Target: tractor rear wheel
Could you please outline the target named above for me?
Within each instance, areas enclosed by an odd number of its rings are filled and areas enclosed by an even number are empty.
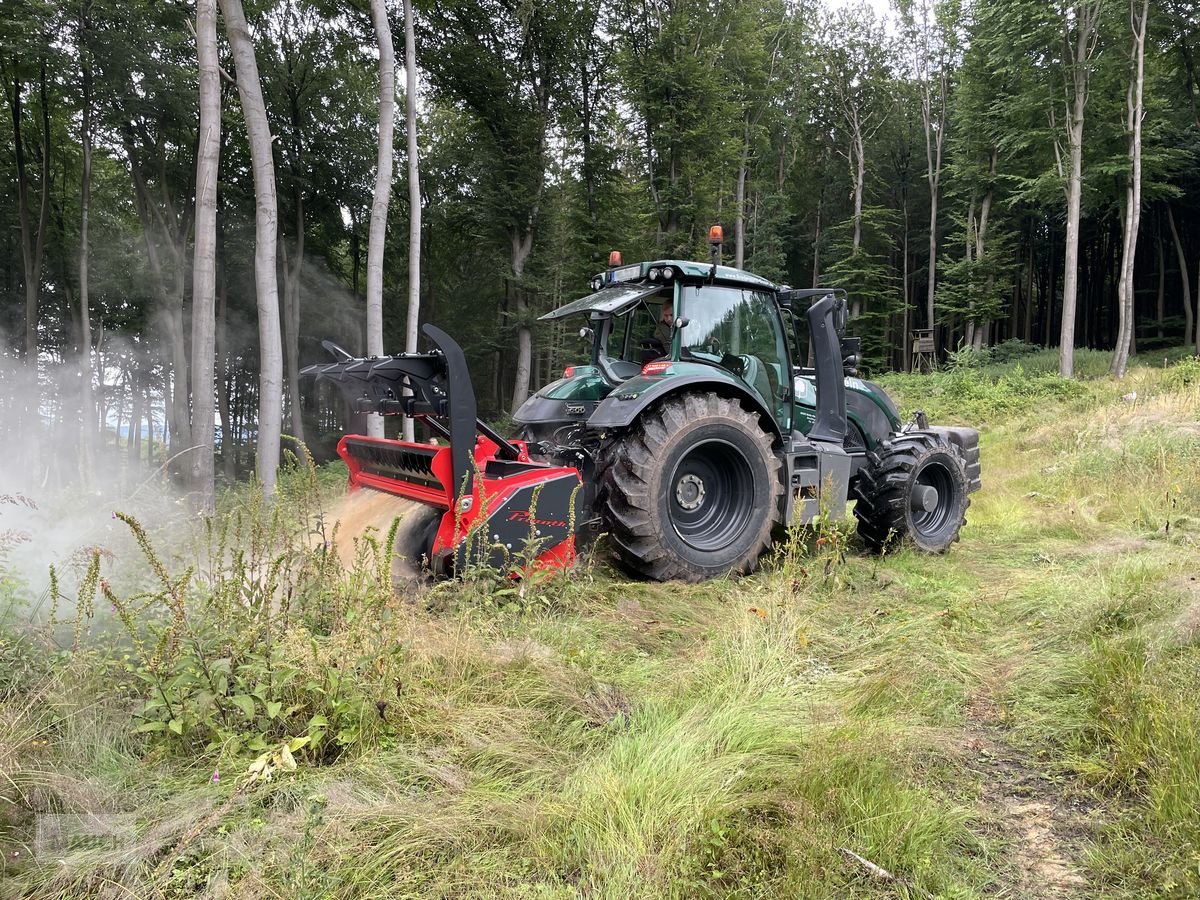
[[[632,428],[607,447],[601,462],[601,512],[619,565],[635,573],[659,581],[675,579],[694,582],[729,572],[750,572],[771,540],[771,529],[779,519],[783,486],[781,461],[772,448],[772,437],[762,429],[758,415],[741,407],[736,401],[707,394],[691,393],[672,397],[645,412]]]
[[[910,432],[895,436],[868,454],[868,464],[860,471],[853,491],[859,535],[871,549],[881,553],[909,539],[920,550],[930,553],[944,553],[959,539],[969,501],[967,477],[963,459],[956,449],[936,435],[926,432]]]

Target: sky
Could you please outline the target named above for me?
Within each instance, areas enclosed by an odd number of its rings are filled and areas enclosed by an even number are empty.
[[[892,11],[890,0],[866,0],[867,4],[874,9],[876,16],[879,17],[886,15],[890,18],[896,17]],[[824,5],[830,9],[837,9],[849,6],[857,5],[864,0],[824,0]]]

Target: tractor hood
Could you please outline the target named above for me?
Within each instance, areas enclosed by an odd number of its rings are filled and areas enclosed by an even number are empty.
[[[555,320],[577,314],[596,314],[600,316],[608,316],[617,314],[636,304],[646,297],[653,295],[666,287],[661,284],[627,283],[610,286],[558,308],[540,317],[541,320]]]

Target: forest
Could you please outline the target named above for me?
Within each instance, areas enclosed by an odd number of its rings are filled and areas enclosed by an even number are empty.
[[[708,225],[725,226],[724,260],[783,284],[846,288],[871,373],[911,368],[912,329],[933,328],[940,362],[1001,346],[1061,347],[1059,373],[1070,376],[1074,347],[1112,350],[1118,375],[1128,355],[1196,342],[1200,259],[1200,133],[1197,10],[1188,1],[1051,3],[1046,0],[895,0],[894,5],[626,0],[436,2],[411,5],[320,0],[188,2],[4,0],[0,14],[0,72],[7,115],[1,118],[0,403],[7,440],[36,460],[28,428],[78,452],[43,464],[41,478],[63,483],[124,459],[166,463],[202,496],[255,470],[270,486],[281,431],[328,459],[336,436],[354,424],[334,396],[297,376],[330,339],[357,353],[415,349],[415,322],[437,322],[466,347],[485,415],[499,421],[584,351],[572,336],[535,319],[580,294],[616,248],[628,259],[705,257]],[[416,153],[394,139],[413,119]],[[404,28],[411,26],[415,61],[405,52]]]

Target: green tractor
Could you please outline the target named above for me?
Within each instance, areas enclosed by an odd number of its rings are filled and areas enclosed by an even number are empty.
[[[540,389],[513,418],[532,456],[581,470],[583,507],[593,527],[608,533],[620,566],[654,580],[695,580],[753,569],[777,526],[813,520],[822,510],[839,519],[852,498],[862,541],[877,552],[906,540],[925,552],[943,553],[958,539],[971,493],[980,487],[978,432],[968,427],[931,427],[921,412],[904,424],[893,402],[879,386],[857,376],[858,340],[845,337],[845,292],[830,289],[792,290],[741,270],[717,264],[667,259],[622,266],[615,254],[610,268],[592,279],[592,293],[541,317],[550,321],[577,319],[590,351],[587,363],[567,367],[562,378]]]
[[[400,580],[453,576],[477,565],[511,572],[515,556],[535,567],[565,568],[574,561],[579,533],[608,533],[619,566],[648,579],[693,581],[754,568],[778,528],[827,516],[842,519],[851,500],[863,542],[877,552],[904,540],[927,552],[943,553],[958,539],[971,493],[980,487],[978,433],[971,428],[931,427],[920,412],[905,424],[881,388],[857,377],[858,340],[846,337],[846,296],[836,289],[791,290],[744,271],[720,265],[717,242],[712,264],[662,259],[623,267],[617,257],[592,283],[591,293],[542,317],[553,322],[577,319],[590,356],[530,398],[514,415],[520,433],[508,439],[480,419],[463,350],[447,333],[429,324],[423,329],[434,348],[428,352],[356,359],[330,343],[335,362],[307,367],[303,373],[335,384],[356,411],[421,419],[438,439],[428,443],[346,434],[339,443],[352,490],[377,490],[421,505],[407,510],[396,540]]]

